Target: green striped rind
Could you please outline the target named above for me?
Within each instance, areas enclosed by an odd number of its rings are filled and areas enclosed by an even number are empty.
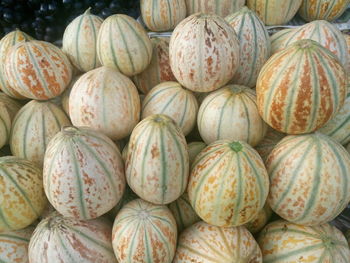
[[[88,72],[81,76],[75,83],[69,96],[69,115],[73,125],[89,127],[105,134],[113,140],[118,140],[128,136],[139,121],[141,108],[139,95],[135,86],[130,79],[115,69],[107,66],[103,66]]]
[[[55,262],[84,262],[88,263],[99,262],[116,262],[111,241],[111,235],[112,227],[108,220],[102,218],[86,221],[80,221],[75,218],[65,218],[57,213],[53,213],[41,221],[36,228],[30,240],[29,247],[29,262],[40,262],[44,263]]]
[[[50,202],[59,213],[67,217],[72,217],[82,220],[96,218],[107,212],[115,206],[122,197],[125,187],[125,179],[123,162],[119,151],[115,144],[106,136],[91,129],[86,128],[66,127],[50,140],[45,153],[43,175],[45,192]]]
[[[125,162],[127,158],[128,150],[129,146],[128,148],[128,142],[123,148],[121,155],[122,154],[123,161]]]
[[[10,114],[8,110],[8,109],[4,103],[0,101],[0,148],[7,144],[10,137],[11,127],[11,123],[12,123]]]
[[[42,171],[30,161],[12,156],[0,157],[0,200],[1,204],[0,213],[0,232],[22,229],[34,222],[40,215],[46,206],[47,202],[42,183]]]
[[[182,194],[177,200],[169,204],[168,206],[174,216],[177,226],[179,232],[180,234],[183,230],[197,222],[201,220],[200,218],[193,209],[190,203],[187,193]]]
[[[196,158],[193,164],[187,191],[192,206],[198,215],[205,221],[210,224],[225,227],[242,225],[252,220],[264,206],[269,190],[269,184],[268,175],[262,160],[258,153],[250,146],[244,142],[234,142],[223,140],[212,143],[201,152]]]
[[[340,214],[350,201],[350,182],[348,174],[350,170],[350,155],[339,143],[325,135],[318,133],[304,135],[288,136],[281,140],[273,150],[266,161],[266,165],[270,178],[270,191],[268,202],[274,212],[283,218],[293,223],[305,225],[317,225],[332,221],[336,216]]]
[[[258,75],[262,67],[270,56],[271,42],[267,30],[263,23],[255,13],[246,7],[242,7],[239,11],[228,16],[225,19],[235,30],[240,43],[240,66],[231,81],[232,83],[237,84],[244,85],[248,87],[255,87]]]
[[[254,147],[257,151],[265,163],[268,157],[268,156],[274,148],[286,135],[275,130],[270,127],[268,127],[268,130],[265,136],[261,142],[257,145]]]
[[[336,115],[324,126],[320,129],[318,131],[331,137],[343,145],[349,144],[350,140],[350,87],[350,83],[348,86],[348,90],[347,97],[346,97],[344,105]]]
[[[78,70],[82,72],[86,72],[98,67],[101,66],[100,62],[97,56],[96,47],[98,33],[103,21],[104,20],[99,17],[91,14],[89,8],[85,13],[75,18],[66,28],[63,36],[62,45],[63,45],[62,49],[66,54],[69,58],[72,63]]]
[[[112,242],[115,254],[118,262],[154,262],[171,263],[175,253],[177,238],[177,228],[175,219],[169,209],[165,206],[152,204],[141,199],[137,199],[130,202],[123,207],[118,214],[114,222],[112,233]]]
[[[270,219],[272,214],[272,211],[269,205],[266,203],[263,208],[263,209],[259,211],[258,215],[251,221],[244,225],[252,234],[255,234],[259,232],[267,223]]]
[[[143,21],[147,27],[152,31],[160,32],[165,31],[172,31],[180,21],[186,18],[186,9],[185,0],[141,0],[140,5],[141,9],[141,13]]]
[[[345,39],[342,33],[337,27],[326,21],[318,20],[306,24],[295,29],[290,33],[289,33],[287,38],[279,47],[278,51],[282,50],[288,46],[300,40],[305,39],[309,39],[313,40],[317,42],[322,46],[328,49],[335,54],[344,66],[347,67],[349,62],[348,63],[349,56],[347,44]]]
[[[182,130],[185,136],[189,134],[192,130],[196,123],[197,114],[198,110],[198,104],[194,94],[190,91],[182,87],[179,83],[175,82],[163,82],[152,89],[146,96],[142,103],[142,111],[141,118],[143,119],[153,114],[163,114],[168,116],[173,119]]]
[[[42,168],[46,148],[50,140],[60,131],[63,126],[67,126],[71,124],[69,119],[62,109],[51,102],[47,101],[38,101],[32,100],[24,106],[20,110],[13,121],[11,130],[10,145],[12,154],[14,155],[32,161]]]
[[[349,0],[335,0],[331,1],[317,0],[304,0],[298,12],[298,13],[305,21],[324,20],[331,21],[335,20],[342,15],[347,8],[349,4]]]
[[[245,227],[234,227],[224,228],[213,226],[202,221],[195,224],[183,231],[179,238],[178,246],[173,263],[207,262],[213,263],[234,262],[251,262],[262,263],[262,255],[259,246],[253,237]]]
[[[262,69],[259,75],[256,88],[257,96],[257,103],[260,115],[272,128],[283,133],[294,134],[308,133],[316,130],[323,126],[329,120],[334,117],[344,104],[347,91],[346,84],[346,73],[339,61],[330,51],[313,40],[305,39],[297,42],[277,53],[269,59]]]
[[[63,93],[62,92],[61,99],[61,105],[66,114],[69,116],[69,99],[71,91],[74,85],[77,81],[82,75],[78,75],[73,77],[70,83]]]
[[[129,140],[127,159],[125,163],[126,169],[126,178],[129,185],[134,192],[143,199],[152,203],[159,204],[168,204],[174,201],[184,193],[187,185],[189,173],[189,159],[186,141],[184,136],[181,130],[174,121],[165,115],[152,115],[141,121],[134,129]]]
[[[224,17],[231,14],[236,12],[245,5],[245,0],[185,0],[186,4],[187,14],[187,16],[200,12],[205,13],[215,13],[220,16]]]
[[[0,44],[0,90],[1,90],[9,96],[18,99],[23,99],[25,98],[21,95],[15,90],[9,86],[3,67],[3,64],[5,60],[7,52],[9,51],[9,49],[18,43],[33,39],[32,37],[21,31],[17,29],[17,30],[11,32],[6,35],[1,39]]]
[[[349,262],[350,254],[350,250],[343,234],[336,228],[328,224],[312,227],[298,225],[285,221],[280,220],[272,223],[265,227],[258,238],[258,242],[262,251],[264,263],[283,263],[287,262],[292,263],[299,263],[301,259],[305,262],[314,263],[324,262],[341,263],[345,263]]]
[[[218,140],[226,139],[229,140],[238,140],[247,142],[253,146],[257,145],[265,136],[267,129],[267,125],[260,116],[257,108],[255,91],[244,86],[236,85],[228,85],[212,93],[206,97],[200,106],[197,119],[197,123],[200,134],[203,140],[208,144]]]
[[[122,207],[131,201],[138,198],[138,197],[126,184],[126,187],[124,193],[122,197],[115,207],[112,208],[107,214],[108,218],[113,222],[114,222],[116,216],[119,212]]]
[[[13,120],[15,116],[20,109],[23,105],[21,103],[2,92],[0,92],[0,103],[3,103],[6,107],[10,116],[11,120]]]
[[[20,230],[8,232],[4,232],[0,234],[0,262],[8,263],[19,262],[28,263],[28,246],[30,238],[34,230],[33,225],[28,227]]]
[[[128,76],[132,76],[140,73],[148,67],[152,57],[152,44],[144,28],[132,18],[125,15],[119,14],[117,15],[113,15],[109,17],[103,22],[98,35],[97,44],[97,53],[102,65],[113,67],[122,73]]]
[[[188,148],[189,156],[190,168],[196,157],[207,145],[203,142],[199,141],[195,141],[188,144]]]
[[[343,37],[345,38],[347,45],[348,55],[349,61],[346,69],[348,74],[349,74],[348,76],[350,76],[350,40],[350,35],[343,33]],[[350,77],[348,77],[348,81],[350,84]]]
[[[284,48],[280,48],[284,46],[284,42],[288,40],[291,33],[295,31],[294,30],[293,28],[285,28],[287,29],[283,29],[275,33],[270,37],[271,45],[271,54],[274,54]]]
[[[152,88],[161,83],[167,81],[176,81],[176,80],[171,70],[169,59],[169,37],[152,37],[151,42],[153,47],[152,58],[150,64],[144,71],[139,74],[134,76],[133,80],[138,89],[144,94],[147,94]]]
[[[297,12],[303,0],[282,0],[284,1],[278,0],[247,0],[247,7],[255,11],[262,21],[267,25],[283,25],[290,21],[294,16]]]

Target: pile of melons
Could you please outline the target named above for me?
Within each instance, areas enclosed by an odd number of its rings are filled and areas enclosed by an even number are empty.
[[[18,30],[7,34],[0,42],[0,139],[1,156],[0,161],[0,262],[63,263],[89,262],[200,263],[257,262],[276,263],[323,262],[348,263],[350,259],[349,232],[343,233],[330,223],[349,205],[350,197],[350,38],[330,22],[345,12],[350,0],[319,1],[305,0],[141,0],[141,12],[146,28],[130,16],[117,14],[103,20],[87,11],[73,20],[64,31],[62,48],[47,42],[37,40]],[[265,26],[286,24],[298,12],[308,23],[296,28],[282,30],[270,36]],[[149,37],[147,31],[173,31],[170,37]]]

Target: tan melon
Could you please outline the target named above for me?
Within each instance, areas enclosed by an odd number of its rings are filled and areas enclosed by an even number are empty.
[[[224,17],[231,14],[236,12],[242,7],[245,5],[245,0],[185,0],[186,4],[187,12],[187,16],[200,12],[205,13],[214,13],[222,17]]]

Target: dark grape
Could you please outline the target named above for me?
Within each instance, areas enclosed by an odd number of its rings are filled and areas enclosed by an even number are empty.
[[[49,14],[54,14],[58,9],[58,4],[54,1],[53,1],[48,4],[48,8]]]
[[[1,0],[1,5],[5,6],[9,6],[7,7],[14,5],[16,1],[12,0]]]
[[[13,23],[16,21],[14,21],[15,19],[14,14],[12,10],[7,8],[4,12],[3,15],[4,22],[5,21],[9,23]]]
[[[82,10],[84,6],[82,2],[78,2],[78,1],[74,3],[74,7],[75,11],[81,11]]]
[[[107,18],[109,16],[113,14],[112,10],[109,8],[104,8],[101,13],[101,15],[103,18]]]

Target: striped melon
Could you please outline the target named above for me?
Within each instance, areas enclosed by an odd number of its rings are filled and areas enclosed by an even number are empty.
[[[63,46],[62,49],[66,54],[69,58],[72,63],[78,70],[82,72],[86,72],[93,69],[102,66],[97,56],[96,45],[98,33],[103,21],[100,17],[90,14],[90,7],[85,13],[75,18],[66,28],[64,32],[62,43]]]
[[[3,103],[6,107],[10,116],[11,120],[12,120],[23,105],[18,101],[14,99],[2,92],[0,92],[0,103]]]
[[[345,234],[345,236],[347,240],[349,246],[350,248],[350,228]]]
[[[206,97],[200,106],[197,119],[197,123],[200,134],[203,140],[208,144],[218,140],[226,139],[229,140],[239,140],[244,141],[253,146],[257,145],[264,137],[267,130],[267,126],[260,116],[257,108],[255,91],[244,86],[236,85],[228,85],[212,93]]]
[[[348,83],[347,96],[344,105],[336,115],[324,126],[318,130],[318,131],[331,137],[343,145],[350,143],[350,83]]]
[[[192,166],[188,187],[189,200],[196,213],[206,222],[213,225],[224,227],[238,226],[246,223],[255,218],[258,213],[264,206],[269,190],[269,182],[268,175],[263,162],[257,152],[245,142],[233,142],[226,140],[221,140],[213,143],[206,147],[196,158]]]
[[[265,137],[263,139],[259,144],[255,146],[255,149],[259,154],[265,163],[268,157],[268,156],[274,148],[286,135],[275,130],[270,127],[268,127],[268,130]]]
[[[255,87],[258,75],[262,67],[270,56],[270,40],[268,32],[263,23],[255,13],[246,7],[242,7],[239,11],[228,16],[225,19],[235,30],[240,43],[240,65],[231,82],[235,84],[244,85],[250,87]]]
[[[115,206],[106,214],[109,219],[110,219],[113,223],[115,219],[122,207],[131,201],[137,199],[138,197],[128,186],[127,184],[123,195],[119,202],[118,202],[116,206]]]
[[[182,195],[176,200],[168,205],[168,206],[175,218],[179,234],[181,232],[188,227],[201,220],[200,218],[193,209],[190,203],[189,198],[187,193],[185,193]]]
[[[39,100],[47,100],[55,97],[61,94],[70,82],[72,75],[72,67],[66,55],[57,47],[50,43],[42,41],[30,40],[32,41],[20,42],[8,51],[4,64],[5,73],[10,86],[16,90],[21,95],[27,98]]]
[[[264,263],[298,263],[302,262],[315,263],[323,262],[326,263],[345,263],[349,262],[350,254],[350,250],[346,242],[344,235],[336,228],[328,224],[312,227],[298,225],[281,220],[279,220],[268,225],[261,233],[258,240],[263,256]]]
[[[300,8],[298,13],[303,19],[307,21],[322,20],[332,21],[336,19],[342,15],[350,3],[350,0],[304,0]]]
[[[285,28],[275,33],[270,37],[271,45],[271,54],[274,54],[280,50],[281,50],[286,47],[284,47],[284,42],[287,41],[294,30],[293,28]]]
[[[112,233],[112,241],[114,252],[119,263],[140,262],[148,262],[171,263],[175,253],[177,238],[177,229],[176,222],[169,209],[165,206],[152,204],[141,199],[136,199],[125,205],[118,214],[114,222]]]
[[[141,73],[133,77],[133,80],[139,91],[146,95],[152,88],[161,83],[167,81],[176,81],[171,69],[169,59],[169,44],[170,38],[166,37],[155,37],[150,39],[153,47],[152,58],[149,66]]]
[[[347,150],[350,154],[350,142],[346,147]]]
[[[152,44],[144,28],[132,18],[126,15],[119,14],[110,16],[103,22],[98,35],[97,44],[97,53],[102,65],[116,68],[120,72],[128,76],[132,76],[140,73],[147,68],[150,63],[152,56]]]
[[[245,225],[246,228],[253,234],[255,234],[259,232],[267,223],[269,221],[272,214],[272,210],[268,204],[266,203],[263,208],[264,209],[261,209],[255,218],[246,224]]]
[[[197,13],[183,20],[175,29],[170,39],[169,52],[171,68],[176,79],[185,87],[196,92],[209,92],[217,89],[223,86],[233,77],[239,66],[239,41],[233,28],[222,18],[217,15],[211,14],[207,15],[202,13]]]
[[[128,151],[128,147],[129,149],[128,144],[128,142],[123,148],[122,153],[121,151],[123,161],[126,162]]]
[[[348,56],[349,61],[347,65],[347,71],[349,75],[350,73],[350,35],[348,34],[343,34],[343,35],[345,39],[347,44]]]
[[[0,200],[1,204],[0,215],[0,232],[23,229],[28,226],[38,218],[46,206],[47,202],[44,191],[42,181],[42,171],[30,161],[12,156],[0,157]]]
[[[107,212],[115,206],[121,198],[125,188],[125,179],[123,162],[119,150],[111,140],[102,134],[88,128],[64,127],[61,132],[57,133],[51,140],[48,145],[45,153],[43,175],[45,192],[50,202],[58,212],[64,216],[84,220],[96,218]]]
[[[61,105],[66,114],[69,116],[69,97],[72,89],[74,85],[81,76],[82,75],[78,75],[73,77],[70,83],[63,93],[62,92],[61,99]]]
[[[51,102],[47,101],[38,101],[32,100],[24,106],[20,110],[13,121],[12,125],[10,141],[11,151],[13,155],[30,160],[42,168],[46,147],[49,142],[54,136],[57,133],[62,129],[60,128],[71,124],[69,119],[66,115],[63,110]]]
[[[0,90],[1,90],[6,94],[11,97],[18,99],[24,99],[26,98],[21,95],[14,89],[10,86],[7,80],[3,66],[7,53],[11,48],[12,47],[18,43],[30,40],[34,39],[33,38],[25,33],[17,29],[16,30],[11,32],[7,34],[1,39],[0,44]]]
[[[99,131],[110,137],[113,140],[118,140],[130,135],[132,130],[138,122],[140,117],[140,99],[136,88],[130,79],[113,68],[104,66],[88,72],[81,76],[74,85],[69,96],[69,115],[74,126],[85,126]]]
[[[294,16],[297,12],[303,0],[282,0],[284,1],[278,0],[247,0],[247,6],[255,12],[266,25],[283,25],[290,21]]]
[[[272,56],[264,66],[259,75],[256,88],[257,94],[257,103],[260,115],[270,126],[278,131],[290,134],[294,134],[309,133],[318,129],[335,116],[342,107],[344,103],[347,91],[346,84],[346,73],[339,61],[329,50],[312,40],[307,39],[305,40],[300,40]]]
[[[186,7],[185,0],[141,0],[140,5],[141,9],[141,13],[143,21],[147,27],[152,31],[170,31],[174,29],[179,22],[186,18]]]
[[[199,153],[207,146],[204,142],[200,141],[196,141],[188,144],[189,159],[190,167]]]
[[[80,221],[75,218],[65,218],[57,213],[53,213],[41,221],[37,226],[30,240],[29,247],[29,263],[60,263],[64,262],[68,263],[72,262],[81,263],[117,263],[114,255],[111,241],[111,235],[112,227],[110,223],[102,218],[86,221]]]
[[[7,108],[3,102],[0,102],[0,148],[7,144],[10,137],[11,127],[11,117],[9,112]]]
[[[252,263],[263,263],[261,251],[257,243],[249,232],[245,227],[236,227],[222,228],[210,225],[202,221],[201,221],[186,229],[179,237],[178,246],[173,263],[191,263],[195,262],[206,263],[220,263],[229,262]]]
[[[159,204],[167,204],[174,201],[183,194],[187,186],[189,171],[189,160],[187,146],[185,138],[181,130],[173,120],[165,115],[151,115],[139,123],[132,132],[129,142],[127,157],[125,164],[127,182],[133,191],[141,198],[152,203]]]
[[[5,263],[29,263],[28,254],[28,247],[31,236],[34,230],[34,226],[29,226],[29,227],[16,231],[4,232],[0,234],[0,262]]]
[[[155,87],[148,93],[143,101],[142,106],[142,119],[154,114],[163,114],[168,116],[173,119],[182,130],[182,131],[185,136],[190,133],[195,125],[197,116],[198,108],[198,104],[196,99],[192,92],[182,87],[179,83],[175,82],[163,82]]]
[[[288,46],[300,40],[305,39],[311,39],[317,42],[324,47],[328,49],[335,54],[344,66],[347,67],[350,58],[348,55],[348,50],[346,42],[344,36],[338,28],[334,25],[326,21],[318,20],[319,21],[314,21],[294,29],[289,33],[287,35],[284,40],[275,51],[276,52],[280,51],[284,49]]]
[[[317,132],[312,134],[291,136],[285,137],[273,150],[266,161],[266,165],[270,178],[270,193],[268,198],[268,202],[274,212],[283,218],[294,223],[312,226],[322,224],[330,221],[340,214],[350,201],[350,182],[348,173],[350,170],[350,155],[339,143],[325,135]]]
[[[186,3],[187,15],[188,16],[198,12],[207,13],[214,13],[222,17],[224,17],[238,11],[240,8],[244,6],[245,2],[245,0],[185,0]]]

